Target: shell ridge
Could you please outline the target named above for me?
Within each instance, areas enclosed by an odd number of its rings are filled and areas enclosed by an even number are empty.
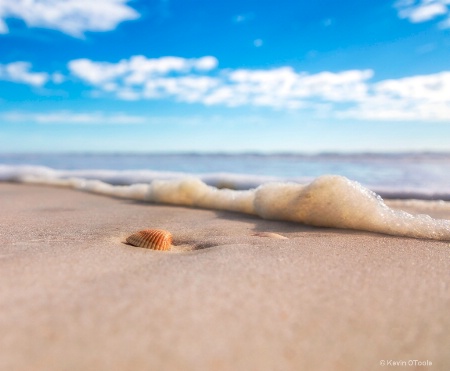
[[[134,233],[127,238],[126,242],[134,246],[146,248],[156,250],[168,250],[171,248],[173,239],[171,233],[165,230],[159,229],[149,229],[145,230],[142,230]]]

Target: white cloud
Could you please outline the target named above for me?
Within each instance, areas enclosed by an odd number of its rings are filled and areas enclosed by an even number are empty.
[[[450,102],[450,72],[443,72],[429,75],[422,75],[394,80],[387,80],[374,84],[373,89],[376,95],[388,98],[397,99],[404,99],[418,101],[441,102]]]
[[[450,103],[422,102],[413,102],[406,100],[392,100],[375,98],[347,110],[335,112],[335,116],[339,118],[350,118],[360,120],[383,121],[431,121],[436,122],[440,121],[450,123]]]
[[[255,18],[255,14],[253,12],[249,12],[249,13],[238,14],[232,17],[232,22],[238,24],[240,24],[248,22],[254,19]]]
[[[284,107],[296,108],[302,106],[315,99],[339,102],[360,100],[365,96],[367,89],[365,81],[372,76],[372,71],[368,70],[363,71],[353,70],[336,73],[330,72],[324,72],[316,74],[297,73],[290,66],[271,70],[251,70],[243,69],[232,71],[228,74],[227,86],[206,99],[207,104],[225,103],[230,105],[245,104],[251,104],[263,106]]]
[[[168,56],[159,58],[151,59],[140,55],[131,57],[129,60],[122,60],[117,63],[101,62],[96,62],[86,59],[81,59],[70,61],[68,67],[72,74],[93,85],[97,85],[109,82],[119,78],[123,78],[123,82],[128,85],[142,85],[148,80],[157,76],[165,75],[172,73],[186,74],[194,70],[205,72],[217,67],[217,59],[211,56],[195,59],[188,59]]]
[[[450,0],[400,0],[395,3],[395,7],[397,8],[399,17],[403,19],[407,19],[413,23],[419,23],[429,21],[439,17],[445,16],[444,20],[440,22],[440,27],[445,28],[450,28]]]
[[[359,119],[376,120],[405,120],[428,121],[441,121],[450,122],[450,71],[435,74],[414,76],[400,79],[381,81],[370,86],[371,91],[367,98],[354,107],[339,113],[339,117],[350,117]]]
[[[74,76],[94,86],[101,92],[113,94],[118,98],[126,100],[149,99],[172,97],[181,101],[192,102],[200,101],[207,92],[218,84],[218,79],[204,75],[216,68],[218,63],[215,57],[210,56],[194,59],[189,59],[170,56],[152,59],[141,56],[134,56],[127,60],[122,60],[117,63],[97,62],[86,59],[80,59],[69,62],[68,68]]]
[[[262,106],[280,109],[311,110],[321,117],[356,118],[370,120],[427,120],[448,121],[450,109],[450,72],[371,82],[374,74],[372,70],[352,70],[337,72],[325,71],[313,74],[298,72],[290,67],[260,70],[240,69],[216,70],[217,60],[213,57],[205,57],[197,59],[187,59],[176,57],[164,57],[156,59],[148,59],[142,56],[136,56],[114,63],[95,62],[88,60],[73,61],[68,65],[72,73],[94,87],[97,93],[103,95],[112,95],[121,100],[164,99],[169,98],[184,102],[208,105],[243,106]]]
[[[127,60],[122,60],[116,63],[97,62],[85,59],[76,60],[69,62],[69,69],[73,75],[92,85],[100,92],[115,95],[117,98],[127,100],[173,98],[180,101],[210,105],[221,104],[230,106],[247,105],[265,106],[283,108],[297,108],[309,104],[308,100],[320,100],[337,102],[356,101],[363,99],[367,92],[366,80],[372,77],[373,72],[369,70],[352,70],[335,73],[331,72],[324,72],[316,74],[298,73],[289,67],[267,70],[254,70],[244,69],[216,71],[217,59],[211,56],[195,59],[187,59],[176,57],[165,57],[154,59],[148,59],[143,56],[134,56]]]
[[[30,72],[31,68],[32,68],[31,63],[27,62],[19,61],[4,65],[0,64],[0,80],[4,80],[13,82],[26,84],[31,85],[37,87],[43,86],[49,79],[49,74],[45,72]]]
[[[9,31],[5,20],[9,18],[17,18],[21,19],[30,27],[41,27],[58,30],[75,37],[82,37],[85,31],[109,31],[115,29],[119,23],[128,20],[132,20],[138,18],[139,14],[132,8],[126,5],[130,0],[21,0],[0,0],[0,33],[8,33]]]
[[[218,67],[218,61],[215,57],[209,56],[205,56],[207,57],[203,57],[196,60],[194,65],[197,70],[206,71],[212,70]]]
[[[89,83],[95,85],[101,84],[115,79],[127,72],[128,67],[126,61],[121,61],[115,64],[106,62],[93,62],[88,59],[80,59],[69,62],[68,66],[70,71],[76,76]]]
[[[320,117],[339,118],[352,118],[370,120],[429,120],[450,122],[450,71],[372,82],[373,70],[352,70],[337,72],[325,71],[313,74],[295,71],[292,67],[253,70],[249,69],[217,69],[217,59],[210,56],[194,59],[175,57],[165,57],[150,59],[143,56],[134,56],[116,63],[92,61],[88,59],[80,59],[69,62],[68,66],[73,78],[77,78],[92,87],[91,96],[96,97],[112,96],[120,100],[145,100],[172,99],[177,101],[207,105],[272,107],[276,109],[307,110]],[[59,85],[68,78],[59,72],[31,72],[32,65],[27,62],[14,62],[6,65],[0,65],[0,79],[40,87],[50,81]],[[24,118],[41,123],[59,122],[88,123],[100,122],[109,123],[125,123],[141,122],[141,118],[117,115],[109,117],[99,113],[89,114],[58,112],[49,116],[36,114]],[[10,114],[9,119],[18,117]]]
[[[141,124],[147,121],[146,117],[129,115],[121,112],[117,113],[89,112],[84,113],[67,111],[63,111],[40,113],[28,113],[12,111],[13,112],[3,112],[0,116],[3,121],[14,122],[28,122],[42,124],[84,124],[88,125],[107,124]]]
[[[190,75],[192,76],[170,77],[152,79],[146,82],[143,93],[143,97],[150,98],[166,97],[171,96],[181,101],[190,102],[192,103],[201,101],[210,90],[216,87],[219,83],[217,79],[205,76],[198,76]]]

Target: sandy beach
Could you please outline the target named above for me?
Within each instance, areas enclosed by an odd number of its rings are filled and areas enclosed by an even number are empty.
[[[90,194],[63,188],[0,183],[0,370],[330,370],[376,370],[388,368],[450,370],[450,243],[397,237],[365,232],[311,227],[292,223],[270,221],[236,213],[157,205]],[[176,247],[170,252],[152,251],[124,244],[125,238],[134,231],[148,228],[163,228],[172,232]],[[390,205],[450,220],[450,211],[408,205],[407,201],[393,201]],[[289,239],[254,236],[261,232],[279,233]]]

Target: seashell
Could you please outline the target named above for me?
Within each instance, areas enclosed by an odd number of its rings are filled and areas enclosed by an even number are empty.
[[[279,234],[271,232],[257,232],[252,234],[253,236],[264,237],[280,239],[288,239],[288,238]]]
[[[148,229],[139,231],[129,236],[126,240],[127,243],[134,246],[156,250],[169,250],[172,245],[172,237],[171,233],[165,230],[157,229]]]

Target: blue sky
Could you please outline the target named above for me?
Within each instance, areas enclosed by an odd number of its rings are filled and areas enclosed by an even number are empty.
[[[102,152],[247,151],[269,152],[374,151],[450,151],[450,0],[350,0],[346,1],[188,0],[0,0],[0,152],[19,152],[98,151]]]

